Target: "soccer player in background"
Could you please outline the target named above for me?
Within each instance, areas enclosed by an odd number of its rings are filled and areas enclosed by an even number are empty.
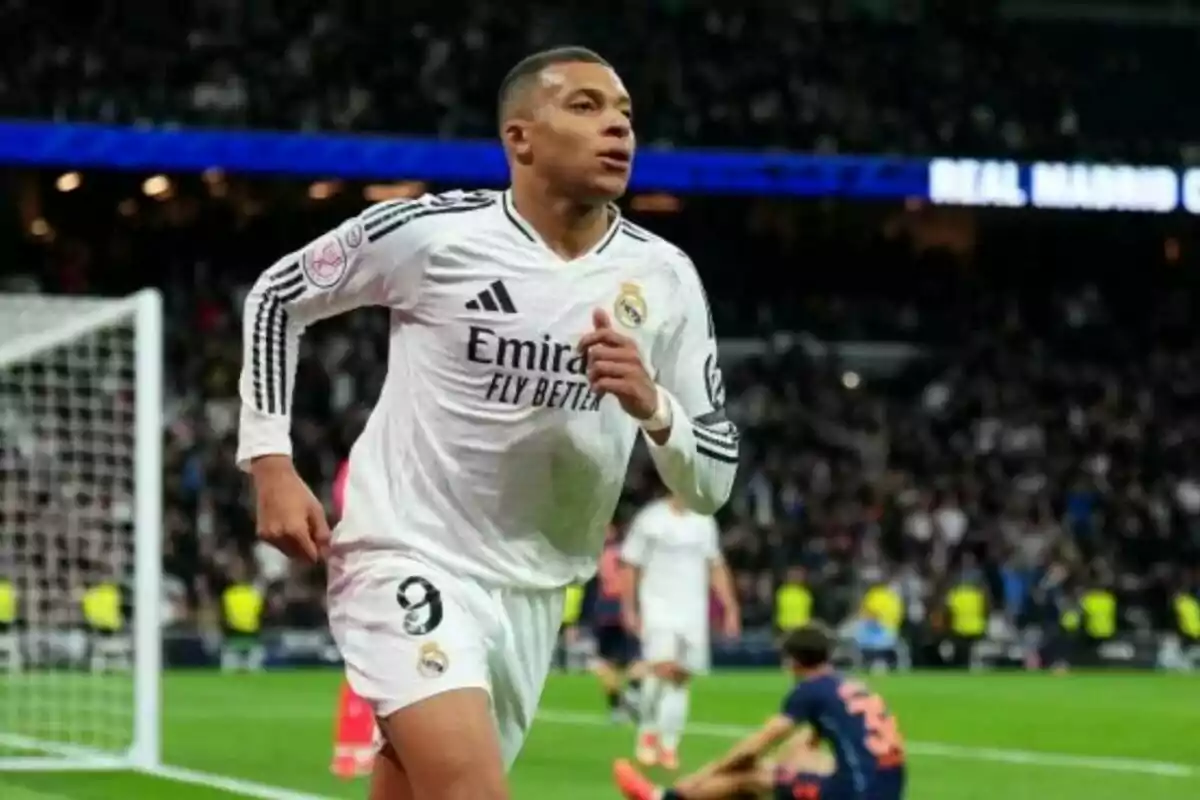
[[[644,664],[637,660],[638,641],[626,628],[622,612],[624,571],[620,562],[621,543],[615,526],[610,525],[599,564],[597,576],[592,585],[591,611],[593,632],[596,645],[597,657],[594,670],[606,698],[611,720],[621,723],[637,712],[635,704],[639,695]]]
[[[897,723],[881,698],[856,681],[845,679],[835,672],[830,664],[835,642],[829,631],[821,625],[811,624],[788,633],[783,644],[784,662],[798,680],[784,699],[781,710],[761,728],[734,746],[727,755],[665,789],[654,785],[626,760],[614,763],[614,778],[623,795],[630,800],[733,800],[744,797],[772,796],[781,800],[902,800],[905,786],[905,754]],[[833,757],[818,747],[821,740],[829,741]],[[778,749],[770,759],[765,754],[778,744]]]
[[[512,184],[506,192],[457,192],[375,205],[268,268],[246,297],[238,463],[254,476],[259,536],[297,558],[328,558],[330,623],[354,691],[372,705],[386,742],[372,772],[371,800],[496,800],[509,797],[506,777],[533,720],[559,632],[565,586],[593,575],[636,439],[642,437],[663,481],[689,507],[708,515],[726,502],[739,456],[736,429],[725,418],[714,328],[699,277],[685,253],[625,219],[612,203],[626,190],[635,149],[630,98],[612,66],[590,50],[567,48],[536,54],[518,64],[500,84],[498,121]],[[382,306],[390,311],[389,369],[377,403],[351,453],[344,514],[331,537],[322,507],[293,466],[288,422],[300,333],[313,322],[363,306]]]
[[[658,764],[668,769],[678,769],[678,748],[686,723],[690,699],[689,683],[693,675],[707,673],[710,661],[710,593],[714,590],[723,610],[722,634],[731,638],[740,634],[740,611],[731,576],[719,549],[719,528],[712,516],[692,511],[682,497],[674,495],[650,503],[633,518],[621,550],[621,558],[631,575],[624,583],[626,595],[623,605],[629,630],[638,631],[648,672],[643,682],[636,749],[637,760],[647,766]]]

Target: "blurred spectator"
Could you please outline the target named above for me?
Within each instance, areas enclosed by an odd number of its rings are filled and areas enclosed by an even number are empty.
[[[611,0],[601,6],[576,0],[349,2],[205,2],[186,7],[140,4],[135,14],[115,0],[79,6],[62,0],[0,1],[0,27],[9,42],[0,69],[0,115],[121,123],[347,130],[463,137],[493,136],[495,82],[520,56],[564,42],[594,47],[617,65],[636,100],[642,140],[653,145],[701,144],[840,152],[1011,154],[1175,163],[1193,157],[1200,101],[1185,75],[1196,43],[1192,27],[1159,23],[1134,25],[1105,25],[1091,19],[1072,20],[1070,3],[1024,20],[1022,4],[989,2],[864,2],[860,0],[748,0],[734,5],[694,0]],[[1175,3],[1179,19],[1196,18],[1190,3]],[[1138,3],[1117,11],[1137,17]]]

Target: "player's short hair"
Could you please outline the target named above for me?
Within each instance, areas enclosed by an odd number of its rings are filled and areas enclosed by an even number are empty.
[[[831,660],[836,643],[835,637],[830,629],[822,623],[813,622],[791,631],[785,637],[782,647],[784,655],[803,668],[815,668],[827,663]]]
[[[501,82],[498,92],[497,104],[499,121],[502,123],[514,98],[535,78],[546,68],[557,65],[571,63],[589,63],[611,68],[611,64],[596,52],[582,46],[562,46],[538,52],[528,56],[513,66]]]

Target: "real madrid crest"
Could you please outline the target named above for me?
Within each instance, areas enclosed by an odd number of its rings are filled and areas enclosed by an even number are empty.
[[[620,292],[613,306],[614,315],[621,324],[628,328],[638,328],[646,322],[648,315],[648,308],[639,285],[631,282],[622,284]]]
[[[441,676],[448,669],[449,663],[448,657],[435,642],[427,642],[422,644],[419,650],[417,667],[420,674],[427,678],[435,678]]]

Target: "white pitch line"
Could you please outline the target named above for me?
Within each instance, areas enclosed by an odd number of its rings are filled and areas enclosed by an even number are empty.
[[[163,765],[144,769],[131,768],[128,763],[117,757],[97,757],[96,751],[10,734],[0,734],[0,745],[31,752],[41,752],[56,756],[58,760],[45,757],[12,758],[7,764],[0,765],[0,774],[7,768],[43,772],[69,770],[82,772],[101,771],[129,771],[155,778],[206,787],[257,800],[334,800],[326,797],[298,792],[283,788],[206,772]]]
[[[1200,766],[1138,759],[1082,756],[1056,753],[908,741],[905,748],[914,755],[990,762],[1142,774],[1181,778],[1190,778],[1200,775]],[[547,709],[537,715],[538,720],[548,723],[592,727],[606,727],[612,724],[606,717],[593,714]],[[698,722],[688,723],[685,734],[731,739],[749,734],[754,729],[744,726]]]
[[[257,800],[334,800],[331,798],[298,792],[282,788],[205,772],[167,766],[143,770],[142,774],[165,780],[206,787]]]

